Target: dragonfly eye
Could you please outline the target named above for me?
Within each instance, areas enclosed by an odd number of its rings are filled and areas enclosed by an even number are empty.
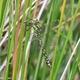
[[[26,27],[27,26],[31,24],[28,22],[25,23]]]
[[[38,19],[34,18],[36,19],[33,19],[34,22],[38,22]]]
[[[26,20],[25,23],[26,26],[30,26],[32,23],[32,21],[28,20]]]
[[[38,22],[38,19],[34,20],[37,22]]]

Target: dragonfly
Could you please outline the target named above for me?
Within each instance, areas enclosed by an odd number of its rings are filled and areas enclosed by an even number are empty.
[[[38,38],[38,41],[40,46],[42,50],[42,52],[45,58],[46,64],[51,68],[52,68],[51,64],[48,58],[47,53],[43,45],[41,38],[41,32],[42,28],[39,20],[35,19],[27,19],[25,22],[25,26],[30,26],[28,30],[27,28],[28,31],[32,26],[34,30],[34,31],[36,34],[36,38]]]

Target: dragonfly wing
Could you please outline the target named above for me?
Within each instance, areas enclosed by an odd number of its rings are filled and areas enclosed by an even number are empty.
[[[49,27],[53,26],[51,27],[56,26],[59,24],[59,20],[54,20],[54,21],[48,24],[42,25],[44,26],[40,28],[45,29],[47,25]]]

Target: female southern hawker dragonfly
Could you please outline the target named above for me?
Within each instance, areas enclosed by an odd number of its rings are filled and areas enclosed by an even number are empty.
[[[39,44],[42,50],[42,52],[45,58],[47,65],[51,68],[52,67],[50,62],[47,56],[47,53],[43,45],[41,38],[41,32],[42,28],[39,21],[36,19],[27,19],[25,22],[25,26],[29,26],[30,27],[26,30],[29,30],[32,26],[34,30],[34,31],[36,34],[36,36],[38,39]],[[56,23],[58,23],[58,20],[53,21]]]

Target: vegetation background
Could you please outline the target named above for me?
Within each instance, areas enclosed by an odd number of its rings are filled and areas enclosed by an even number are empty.
[[[80,36],[80,0],[0,0],[0,80],[80,80]],[[39,39],[35,38],[36,34],[31,26],[26,26],[26,25],[29,18],[29,21],[35,21],[35,19],[39,20],[41,28],[41,34],[40,34],[42,42],[47,53],[47,54],[52,66],[52,68],[48,67],[46,63],[45,59],[43,55],[43,52],[38,43]]]

